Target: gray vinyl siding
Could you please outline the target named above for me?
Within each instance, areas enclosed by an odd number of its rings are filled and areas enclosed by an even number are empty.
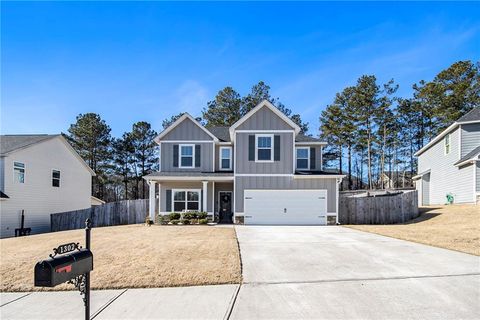
[[[209,135],[190,119],[187,118],[183,121],[161,139],[161,141],[172,140],[183,140],[188,141],[197,140],[213,140],[211,136]]]
[[[473,165],[461,167],[454,166],[454,163],[460,159],[459,136],[460,131],[458,128],[450,133],[451,151],[448,155],[445,155],[444,146],[444,139],[442,139],[421,154],[418,158],[418,174],[431,169],[430,178],[430,184],[429,197],[430,205],[440,205],[446,203],[446,195],[449,193],[453,194],[455,203],[469,203],[473,202]]]
[[[461,125],[462,134],[461,135],[462,144],[461,153],[461,158],[473,150],[480,145],[480,123],[473,123],[471,124],[465,124]]]
[[[236,132],[236,150],[235,173],[240,174],[289,174],[293,173],[293,133],[285,132],[280,133],[272,132],[270,134],[279,135],[280,137],[280,161],[268,162],[257,162],[248,160],[248,135],[253,135],[256,133],[246,133]]]
[[[215,185],[214,194],[215,199],[214,206],[214,212],[218,213],[218,193],[221,191],[232,191],[232,213],[233,211],[233,182],[225,183],[217,183],[216,181]]]
[[[267,107],[263,107],[254,114],[238,127],[236,130],[293,130],[293,128],[277,115],[273,112]]]
[[[291,177],[273,176],[268,177],[262,176],[248,176],[244,177],[235,177],[235,213],[243,213],[244,207],[244,190],[249,189],[255,189],[286,190],[290,189],[294,190],[301,189],[323,189],[327,190],[327,209],[328,213],[332,213],[336,212],[336,178],[310,179],[294,179],[292,175]]]
[[[219,156],[220,152],[220,147],[231,147],[232,165],[232,169],[230,170],[224,170],[226,171],[233,171],[234,167],[234,146],[232,145],[215,145],[215,171],[224,171],[222,170],[220,170],[220,160]]]
[[[181,181],[176,182],[162,182],[160,186],[160,213],[170,213],[166,211],[166,196],[167,190],[178,189],[198,189],[203,190],[203,185],[201,181],[195,182]],[[212,212],[212,202],[213,190],[212,188],[213,184],[212,182],[208,182],[207,189],[207,212]],[[202,201],[204,200],[200,199],[200,208],[202,205]],[[158,204],[156,204],[157,208],[158,210]],[[172,205],[172,211],[173,209],[173,203]]]
[[[161,146],[161,171],[164,172],[212,172],[214,167],[213,166],[213,143],[204,142],[206,143],[196,143],[193,141],[184,143],[188,144],[193,144],[201,146],[201,163],[200,167],[188,169],[184,168],[174,167],[173,164],[173,146],[180,143],[171,143],[162,141]]]

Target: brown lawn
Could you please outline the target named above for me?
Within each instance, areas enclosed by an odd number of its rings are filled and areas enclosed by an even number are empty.
[[[236,283],[241,282],[241,273],[240,260],[235,230],[231,228],[204,226],[156,226],[131,225],[111,227],[97,228],[92,229],[92,251],[94,255],[94,270],[91,274],[91,284],[93,289],[136,288]],[[33,287],[33,273],[35,262],[48,257],[54,247],[64,243],[77,242],[84,245],[84,230],[73,230],[25,237],[4,239],[0,240],[0,291],[23,291],[40,290]],[[73,285],[61,285],[54,290],[71,290]]]
[[[347,227],[359,230],[430,245],[464,252],[469,254],[480,255],[480,206],[470,205],[453,205],[449,206],[425,207],[420,209],[422,213],[418,218],[403,224],[387,225],[348,225]]]

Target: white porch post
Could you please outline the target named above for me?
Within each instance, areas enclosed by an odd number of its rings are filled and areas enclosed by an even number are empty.
[[[161,183],[158,183],[158,215],[160,215],[161,209]]]
[[[208,181],[202,181],[203,187],[203,211],[206,212],[207,212],[207,201],[208,197],[207,192],[207,187]]]
[[[214,222],[215,216],[215,181],[213,181],[212,184],[212,222]]]
[[[156,182],[152,181],[149,181],[149,216],[152,221],[155,221],[155,190]]]

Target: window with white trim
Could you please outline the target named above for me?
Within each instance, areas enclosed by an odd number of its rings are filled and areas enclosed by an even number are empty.
[[[450,134],[446,134],[448,135],[445,135],[444,139],[445,155],[448,155],[449,154],[451,149],[450,138]]]
[[[296,150],[296,169],[307,170],[310,168],[310,148],[308,147],[297,147]]]
[[[58,170],[52,170],[52,187],[60,187],[60,175],[62,173]]]
[[[18,183],[24,183],[25,181],[25,164],[23,163],[18,162],[14,162],[14,181]]]
[[[220,166],[220,170],[231,170],[232,168],[232,147],[220,147],[219,153],[220,161],[219,160]]]
[[[182,168],[194,168],[195,150],[195,149],[194,145],[188,144],[190,145],[181,144],[179,145],[180,155],[180,163],[179,167]]]
[[[200,190],[187,189],[185,190],[172,190],[172,198],[173,208],[174,212],[191,211],[200,211]]]
[[[273,135],[262,135],[258,134],[255,136],[256,140],[256,149],[255,153],[256,157],[255,161],[260,162],[272,162],[273,160]]]

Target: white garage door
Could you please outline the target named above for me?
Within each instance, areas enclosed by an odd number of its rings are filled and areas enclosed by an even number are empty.
[[[244,190],[244,206],[245,224],[261,224],[284,225],[326,225],[327,199],[327,190]]]

